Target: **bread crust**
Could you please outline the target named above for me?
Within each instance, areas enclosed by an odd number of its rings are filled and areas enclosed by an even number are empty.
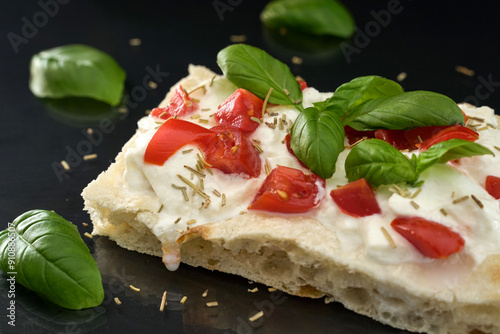
[[[178,242],[181,246],[181,261],[186,264],[239,275],[298,296],[317,298],[325,298],[326,302],[337,301],[354,311],[391,326],[412,331],[441,334],[454,333],[500,333],[500,255],[489,256],[481,265],[475,266],[465,257],[456,265],[466,268],[466,273],[461,273],[456,281],[442,282],[440,287],[420,283],[426,274],[421,273],[424,269],[439,272],[436,268],[422,268],[413,264],[404,264],[387,268],[379,264],[368,265],[347,260],[334,231],[329,229],[316,220],[305,216],[270,215],[263,213],[248,213],[223,222],[212,223],[194,227],[180,235]],[[147,194],[138,194],[127,190],[123,176],[125,169],[125,152],[135,145],[139,134],[135,134],[124,146],[113,164],[86,187],[82,193],[85,205],[94,225],[94,234],[107,236],[123,248],[155,256],[162,256],[162,245],[155,236],[146,226],[153,226],[158,220],[158,211],[161,205],[156,198]],[[175,85],[182,84],[185,89],[193,89],[199,81],[212,77],[214,73],[202,67],[189,66],[190,75]],[[171,91],[161,105],[165,105],[172,95]]]

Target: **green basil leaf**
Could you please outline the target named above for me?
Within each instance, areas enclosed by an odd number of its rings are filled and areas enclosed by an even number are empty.
[[[417,159],[416,170],[418,175],[431,166],[437,163],[444,163],[465,157],[470,157],[478,155],[495,155],[492,151],[480,144],[460,139],[452,139],[432,145],[427,151],[422,152]]]
[[[441,126],[459,124],[464,125],[464,116],[460,109],[454,101],[444,95],[432,92],[424,91],[414,91],[388,97],[372,100],[365,104],[355,111],[354,117],[349,117],[353,120],[346,124],[357,130],[362,131],[376,130],[380,128],[387,129],[398,129],[403,130],[426,126]]]
[[[374,139],[366,140],[359,143],[352,148],[346,159],[345,164],[346,177],[351,182],[363,178],[365,178],[372,186],[377,187],[384,184],[394,184],[411,181],[416,178],[414,161],[409,159],[398,150],[391,145],[381,140]]]
[[[302,98],[302,92],[299,84],[290,71],[287,65],[269,55],[264,51],[258,48],[243,44],[235,44],[225,48],[218,53],[217,58],[217,62],[223,73],[232,83],[241,88],[243,88],[263,99],[265,99],[271,87],[273,89],[268,101],[270,103],[284,105],[296,105],[300,111],[303,109],[301,104]]]
[[[350,119],[356,117],[354,110],[360,106],[372,100],[401,94],[404,92],[402,87],[394,81],[378,76],[362,76],[354,79],[338,87],[333,96],[323,102],[320,103],[324,109],[337,113],[343,120],[344,124],[348,123]]]
[[[126,74],[116,61],[106,53],[89,46],[78,44],[73,44],[43,51],[32,56],[30,67],[30,80],[29,87],[34,95],[41,98],[58,98],[75,96],[80,97],[89,97],[113,105],[118,105],[123,93]]]
[[[330,35],[345,38],[349,37],[354,33],[355,25],[354,19],[348,9],[341,3],[335,0],[276,0],[270,2],[261,13],[260,18],[264,25],[271,29],[277,29],[286,28],[292,30],[296,30],[311,34],[320,35]]]
[[[76,226],[55,213],[43,210],[33,210],[25,213],[15,219],[9,227],[0,234],[0,269],[9,277],[14,276],[16,282],[35,292],[42,297],[62,307],[70,309],[79,309],[93,307],[101,304],[104,297],[104,293],[100,274],[95,261],[81,238]]]
[[[305,109],[297,118],[291,130],[291,138],[290,145],[292,150],[299,159],[314,173],[320,177],[326,179],[331,177],[335,171],[335,165],[339,155],[344,149],[344,129],[339,119],[336,114],[329,112],[321,112],[313,107]]]

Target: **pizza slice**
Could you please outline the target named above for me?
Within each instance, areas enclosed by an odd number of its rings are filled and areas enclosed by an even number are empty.
[[[295,295],[341,302],[351,310],[398,328],[427,333],[500,333],[500,203],[497,194],[500,171],[498,118],[490,108],[459,105],[469,126],[449,124],[417,126],[407,130],[395,129],[367,130],[359,125],[371,123],[361,111],[365,106],[346,104],[345,92],[321,93],[301,82],[301,105],[272,103],[268,93],[251,92],[238,86],[226,76],[218,75],[202,66],[190,65],[188,76],[173,86],[162,103],[139,122],[136,134],[126,143],[113,164],[84,189],[82,195],[94,226],[93,234],[107,236],[124,248],[160,257],[169,270],[174,270],[182,263],[239,275]],[[316,110],[334,111],[341,103],[359,113],[349,127],[342,127]],[[342,133],[342,147],[324,133]],[[322,155],[315,157],[315,150],[321,153],[339,151],[335,159]],[[386,104],[372,100],[372,110],[384,110]],[[384,118],[381,112],[375,122]]]

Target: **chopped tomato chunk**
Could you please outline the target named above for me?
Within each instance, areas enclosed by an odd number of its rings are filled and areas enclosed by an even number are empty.
[[[461,110],[464,117],[464,124],[466,124],[468,120],[468,117],[462,109],[460,107],[460,111]]]
[[[144,157],[144,161],[151,164],[162,165],[176,152],[182,147],[188,144],[194,144],[201,148],[206,157],[205,162],[214,168],[219,169],[225,173],[243,173],[252,177],[259,176],[261,169],[261,162],[259,154],[251,142],[242,132],[235,128],[219,126],[209,129],[187,121],[171,118],[166,121],[157,131],[153,136],[148,145]]]
[[[456,125],[452,126],[434,126],[418,127],[413,129],[403,130],[394,130],[380,129],[373,131],[358,131],[348,126],[344,127],[345,133],[349,143],[351,145],[363,138],[376,138],[385,141],[401,151],[407,149],[412,150],[424,147],[442,141],[454,138],[466,139],[467,140],[474,141],[478,138],[477,133],[467,128],[460,125]],[[436,136],[443,130],[448,130],[440,134],[441,137]],[[437,139],[439,141],[433,141]]]
[[[375,138],[383,140],[387,142],[396,148],[400,150],[406,150],[404,149],[414,150],[423,142],[430,138],[434,135],[443,130],[451,126],[427,126],[425,127],[418,127],[413,129],[405,130],[390,130],[380,129],[375,131]]]
[[[183,120],[171,118],[164,122],[152,137],[146,149],[144,157],[144,162],[159,165],[164,165],[165,161],[182,147],[212,133],[212,131],[196,124]]]
[[[421,144],[417,145],[420,150],[424,151],[433,145],[438,143],[444,141],[452,139],[461,139],[473,142],[477,140],[479,137],[478,133],[466,127],[458,125],[447,127],[440,131],[421,143]]]
[[[374,131],[360,131],[356,130],[349,126],[344,126],[345,136],[347,137],[349,145],[352,145],[360,140],[364,138],[375,138],[375,136]]]
[[[199,137],[197,143],[204,153],[205,157],[205,162],[210,166],[218,169],[227,174],[236,173],[242,173],[252,177],[258,177],[261,171],[261,160],[258,152],[246,135],[236,128],[227,126],[217,126],[210,129],[213,133],[208,136]]]
[[[195,111],[198,107],[197,103],[192,100],[180,84],[175,90],[174,94],[171,99],[170,103],[164,108],[154,108],[149,115],[163,119],[167,119],[176,116],[184,116],[189,114]]]
[[[412,150],[416,149],[420,144],[439,132],[444,129],[451,126],[426,126],[424,127],[418,127],[413,129],[405,130],[404,132],[404,136],[410,145]]]
[[[496,199],[500,199],[500,177],[489,175],[486,179],[485,184],[485,188],[488,193],[493,197]]]
[[[249,209],[285,213],[303,213],[309,211],[317,206],[324,195],[325,189],[325,181],[314,174],[305,175],[301,170],[283,166],[277,166],[267,177],[249,207]]]
[[[306,168],[308,168],[304,163],[297,158],[295,154],[291,148],[290,142],[291,140],[291,136],[288,132],[285,136],[284,141],[285,139],[285,144],[289,153],[293,155],[297,160],[300,164],[302,166]]]
[[[365,179],[361,178],[348,184],[331,191],[330,194],[333,199],[343,213],[358,218],[381,213],[381,210],[376,199],[374,191]]]
[[[297,79],[298,82],[302,91],[303,90],[306,88],[308,88],[308,85],[306,81],[302,79],[298,78],[300,79]]]
[[[399,150],[404,150],[408,149],[411,150],[415,149],[415,146],[411,145],[408,141],[405,136],[405,130],[391,130],[379,129],[375,131],[375,138],[382,140],[390,144],[394,147]]]
[[[260,120],[262,117],[263,100],[253,94],[245,89],[239,88],[220,105],[214,117],[217,122],[221,125],[226,125],[235,127],[246,133],[253,132],[260,124],[256,119]]]
[[[420,217],[398,217],[391,222],[392,228],[411,243],[421,254],[427,257],[435,259],[446,258],[455,253],[459,252],[463,249],[465,242],[461,236],[446,226]]]

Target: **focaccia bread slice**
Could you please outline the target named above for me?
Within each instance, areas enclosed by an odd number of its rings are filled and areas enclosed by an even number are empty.
[[[298,296],[324,299],[328,302],[337,301],[354,311],[395,327],[417,332],[436,333],[500,333],[500,255],[488,251],[480,263],[470,253],[447,261],[403,261],[396,263],[371,261],[367,250],[360,251],[347,245],[353,231],[341,232],[334,227],[353,222],[341,215],[332,216],[336,223],[329,226],[316,217],[306,214],[284,215],[253,211],[223,220],[196,224],[175,235],[175,239],[180,246],[180,260],[187,264],[239,275]],[[133,190],[126,181],[127,163],[134,163],[130,153],[140,145],[144,132],[139,131],[126,143],[113,164],[84,189],[82,195],[94,226],[93,234],[107,236],[124,248],[164,258],[169,246],[158,229],[163,225],[160,213],[164,208],[154,190],[143,188],[139,191]],[[166,106],[179,83],[188,91],[197,88],[201,82],[213,81],[215,74],[202,66],[189,66],[190,75],[174,86],[162,104]],[[220,83],[230,90],[236,88],[222,78]],[[443,167],[445,173],[450,171]]]

